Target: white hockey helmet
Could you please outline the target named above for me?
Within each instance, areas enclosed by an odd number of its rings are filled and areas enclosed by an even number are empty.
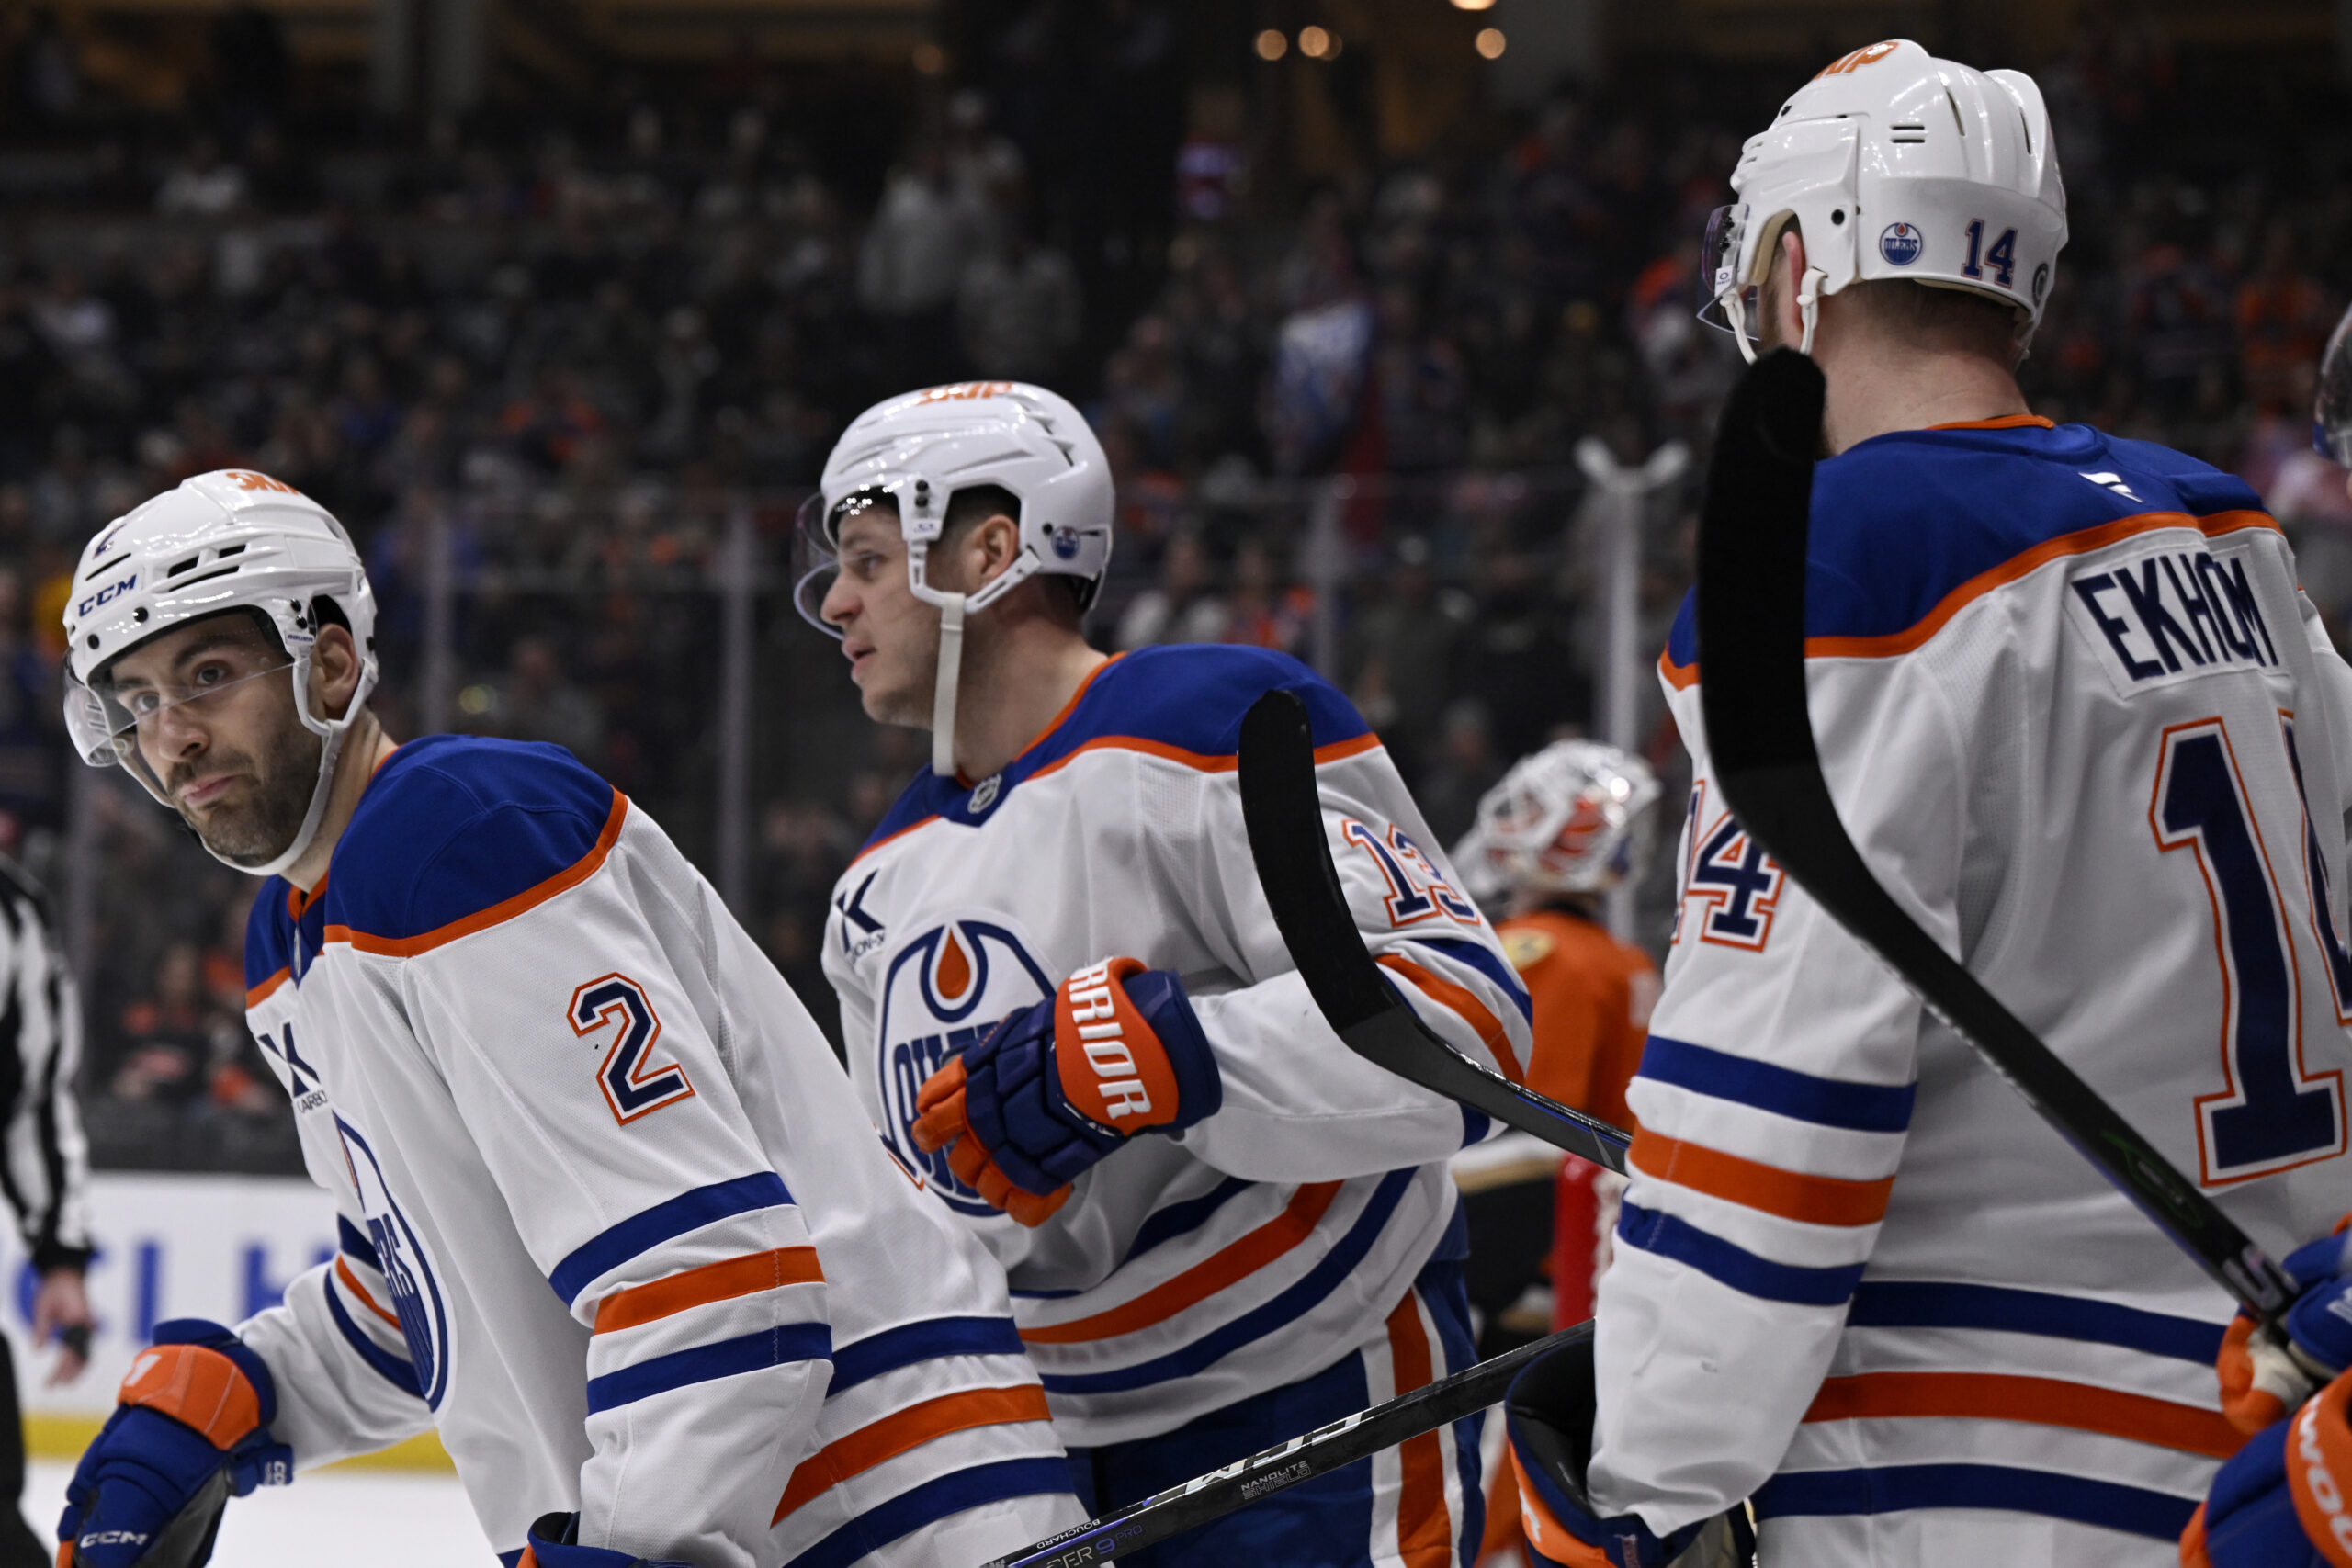
[[[288,656],[298,716],[322,742],[318,779],[302,825],[291,843],[266,865],[223,863],[265,877],[286,869],[307,849],[322,818],[339,748],[376,682],[375,604],[361,558],[342,525],[323,507],[283,482],[254,471],[231,469],[194,476],[110,523],[95,536],[75,567],[63,616],[67,643],[63,707],[67,728],[83,761],[95,767],[120,764],[166,806],[170,797],[141,755],[134,732],[141,718],[115,699],[106,671],[120,655],[164,632],[232,610],[255,610],[267,619]],[[359,685],[340,720],[311,712],[307,686],[322,599],[332,603],[346,623],[361,657]],[[165,696],[165,704],[211,694],[207,692]]]
[[[938,386],[886,400],[861,413],[842,435],[826,462],[819,491],[803,506],[795,543],[795,603],[804,618],[833,637],[842,634],[822,620],[819,608],[834,572],[841,524],[864,507],[887,499],[895,505],[913,593],[942,610],[942,633],[933,730],[934,773],[954,773],[954,721],[963,619],[992,604],[1033,576],[1056,573],[1082,580],[1081,604],[1090,604],[1109,566],[1114,491],[1108,459],[1085,420],[1069,400],[1045,389],[1019,382],[989,381]],[[927,577],[927,548],[942,536],[950,502],[957,491],[985,485],[999,486],[1019,501],[1020,554],[998,579],[970,596],[934,588]]]
[[[1785,102],[1770,128],[1748,140],[1730,181],[1739,199],[1711,215],[1701,256],[1702,318],[1734,333],[1744,355],[1753,359],[1757,297],[1789,220],[1801,225],[1809,266],[1797,298],[1804,321],[1803,349],[1810,353],[1819,300],[1858,279],[1899,279],[1983,294],[2017,309],[2021,341],[2040,323],[2068,229],[2050,119],[2038,85],[2023,72],[1977,69],[1935,57],[1915,41],[1897,39],[1871,45],[1837,59]]]
[[[1476,824],[1453,852],[1453,860],[1469,880],[1474,897],[1513,892],[1567,894],[1606,891],[1635,874],[1645,860],[1653,829],[1651,810],[1661,790],[1649,765],[1618,748],[1589,740],[1559,740],[1519,761],[1479,802]]]

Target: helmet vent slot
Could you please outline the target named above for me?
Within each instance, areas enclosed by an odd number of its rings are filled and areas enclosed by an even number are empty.
[[[187,557],[168,568],[164,574],[166,580],[175,578],[191,570],[198,564],[201,558],[200,555]]]
[[[93,580],[100,576],[129,560],[131,557],[128,551],[90,569],[85,575]]]
[[[1927,127],[1921,122],[1895,123],[1890,127],[1890,141],[1898,144],[1918,144],[1927,141]]]
[[[234,572],[238,569],[233,565],[217,566],[212,570],[197,574],[172,584],[174,591],[190,586]],[[166,576],[175,576],[178,571],[196,563],[189,561],[174,568]]]
[[[243,553],[247,547],[245,544],[240,543],[222,547],[216,551],[216,559],[223,559]]]

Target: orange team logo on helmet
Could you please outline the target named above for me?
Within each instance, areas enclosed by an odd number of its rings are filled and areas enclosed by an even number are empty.
[[[950,384],[930,388],[920,393],[918,404],[929,404],[955,400],[972,400],[994,398],[1010,393],[1013,385],[1010,380]]]
[[[1885,40],[1853,51],[1836,60],[1817,73],[1815,81],[1832,75],[1851,73],[1887,56],[1898,48],[1901,40]]]

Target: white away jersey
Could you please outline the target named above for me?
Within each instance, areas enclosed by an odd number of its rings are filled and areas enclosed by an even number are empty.
[[[1489,926],[1458,891],[1385,752],[1343,697],[1293,659],[1251,649],[1202,646],[1146,649],[1102,665],[1050,728],[1004,771],[972,786],[926,774],[916,780],[840,882],[826,939],[826,969],[840,994],[852,1076],[895,1150],[926,1174],[940,1200],[978,1227],[1011,1275],[1016,1316],[1066,1441],[1085,1447],[1159,1434],[1233,1401],[1309,1376],[1385,1335],[1385,1319],[1454,1224],[1455,1198],[1443,1161],[1487,1130],[1484,1119],[1358,1058],[1325,1023],[1291,964],[1258,884],[1241,817],[1235,757],[1241,716],[1268,689],[1295,690],[1310,708],[1328,839],[1362,931],[1408,1001],[1463,1050],[1514,1076],[1528,1055],[1528,1002]],[[1180,1136],[1139,1135],[1078,1179],[1073,1198],[1042,1227],[1029,1231],[990,1209],[910,1136],[917,1089],[948,1058],[1091,963],[1117,955],[1182,976],[1222,1077],[1222,1109]]]
[[[312,897],[272,878],[257,898],[247,936],[248,1021],[294,1100],[310,1173],[337,1197],[341,1251],[237,1331],[272,1368],[281,1412],[272,1428],[305,1470],[437,1427],[489,1538],[511,1564],[538,1514],[580,1509],[582,1542],[718,1568],[845,1568],[903,1539],[977,1562],[1035,1537],[1033,1517],[978,1551],[961,1510],[1066,1492],[1064,1461],[993,1265],[883,1149],[813,1021],[714,894],[652,821],[558,748],[438,736],[404,745],[377,771]]]
[[[2329,1227],[2352,1196],[2344,1107],[2352,965],[2341,942],[2351,679],[2296,586],[2289,547],[2244,484],[2165,449],[2026,417],[1876,437],[1817,467],[1806,608],[1812,717],[1837,805],[1867,862],[1910,913],[2274,1257]],[[1695,760],[1678,929],[1632,1106],[1640,1122],[1614,1264],[1600,1290],[1598,1500],[1670,1529],[1752,1494],[1770,1564],[2171,1565],[2177,1536],[2236,1437],[2221,1417],[2212,1360],[2233,1303],[1738,830],[1713,784],[1687,604],[1663,664],[1673,708]]]

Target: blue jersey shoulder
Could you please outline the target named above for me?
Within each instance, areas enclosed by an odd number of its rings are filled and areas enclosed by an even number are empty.
[[[1810,520],[1806,629],[1812,637],[1879,637],[1897,635],[1923,622],[1955,589],[2054,540],[2149,513],[2211,514],[2261,509],[2261,501],[2244,481],[2182,454],[2151,443],[2115,438],[2078,425],[1901,431],[1864,442],[1816,466]],[[1693,601],[1687,595],[1668,637],[1668,660],[1686,667],[1697,660]]]
[[[323,897],[324,923],[392,941],[417,937],[487,910],[572,868],[602,846],[622,800],[616,789],[558,746],[438,735],[406,743],[380,766],[335,849]]]
[[[1054,767],[1090,745],[1130,743],[1204,760],[1229,759],[1237,753],[1241,719],[1260,696],[1277,688],[1297,692],[1308,709],[1314,743],[1319,748],[1365,737],[1370,729],[1347,698],[1298,659],[1254,646],[1219,645],[1161,645],[1132,651],[1102,667],[1060,720],[998,776],[992,789],[924,773],[915,777],[868,840],[869,845],[933,817],[976,825],[1024,781]]]

